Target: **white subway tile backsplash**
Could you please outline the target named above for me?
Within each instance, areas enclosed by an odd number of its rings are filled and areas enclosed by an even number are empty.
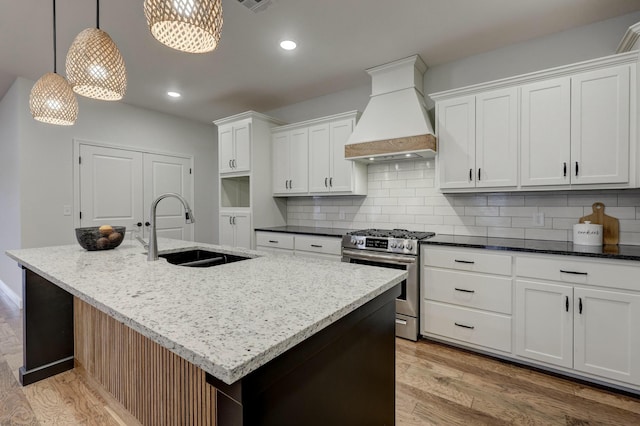
[[[360,196],[302,197],[289,198],[287,202],[288,224],[292,225],[357,229],[376,227],[381,228],[400,228],[418,231],[430,231],[442,234],[473,235],[506,238],[526,238],[571,241],[573,224],[582,216],[592,213],[592,203],[603,202],[606,207],[605,213],[620,220],[620,243],[640,245],[640,190],[579,191],[467,194],[444,195],[435,186],[435,160],[421,160],[372,164],[368,166],[369,194],[365,197]],[[539,212],[544,214],[544,225],[534,225],[533,214]]]
[[[497,227],[487,227],[487,237],[506,238],[524,238],[524,229],[522,228]]]
[[[500,194],[490,194],[487,198],[487,204],[490,206],[525,206],[525,197],[522,195]]]
[[[525,238],[530,239],[557,240],[555,241],[568,241],[568,230],[543,229],[539,229],[531,228],[529,229],[525,229]]]
[[[480,216],[476,218],[476,225],[478,226],[497,227],[501,227],[506,228],[511,227],[511,223],[512,221],[511,217],[484,217]]]
[[[500,212],[500,208],[495,206],[491,207],[471,207],[467,206],[464,211],[466,216],[499,216]]]

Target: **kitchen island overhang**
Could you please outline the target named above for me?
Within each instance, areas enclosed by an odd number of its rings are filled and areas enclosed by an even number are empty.
[[[31,316],[27,301],[30,274],[41,278],[78,300],[91,306],[203,370],[209,383],[215,386],[220,397],[226,397],[230,411],[246,419],[247,413],[266,413],[275,408],[284,389],[299,389],[287,397],[311,398],[322,387],[311,378],[324,366],[331,370],[317,379],[325,385],[334,382],[333,390],[324,389],[325,398],[316,400],[316,407],[323,407],[318,414],[326,413],[327,407],[317,402],[335,403],[348,396],[356,407],[357,400],[366,401],[366,391],[371,393],[367,407],[386,406],[386,417],[378,412],[381,425],[393,420],[394,396],[394,301],[405,272],[314,260],[303,260],[290,256],[270,256],[263,253],[202,244],[196,246],[248,256],[254,259],[202,270],[174,266],[162,261],[146,262],[140,246],[129,244],[108,253],[85,252],[74,246],[11,251],[7,253],[25,267],[25,321],[29,323]],[[159,246],[168,250],[178,250],[195,246],[188,242],[165,240]],[[25,357],[32,347],[25,326]],[[257,388],[266,389],[267,384],[279,392],[255,393]],[[224,414],[225,404],[219,398],[218,417]],[[354,385],[345,386],[337,381],[341,375]],[[382,390],[370,385],[379,377],[387,377],[380,380]],[[336,357],[345,361],[341,366],[330,360]],[[333,402],[325,395],[340,394]],[[373,393],[383,395],[377,400]],[[312,412],[309,405],[303,411]],[[380,353],[379,360],[372,353]]]

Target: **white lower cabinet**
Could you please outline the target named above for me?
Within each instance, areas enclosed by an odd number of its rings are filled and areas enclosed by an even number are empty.
[[[237,211],[220,212],[220,244],[236,247],[251,249],[251,234],[252,230],[251,225],[251,217],[250,213]]]
[[[639,262],[541,254],[515,253],[512,257],[483,249],[435,247],[428,244],[422,247],[423,267],[422,282],[421,333],[426,337],[444,341],[580,377],[640,392],[640,289],[637,278]]]
[[[311,235],[263,231],[256,231],[256,249],[269,252],[293,254],[300,257],[317,258],[337,261],[341,261],[341,237]]]
[[[516,333],[516,355],[549,364],[571,369],[577,374],[586,373],[600,379],[609,379],[636,386],[640,386],[640,301],[640,291],[628,291],[627,288],[637,288],[637,265],[560,256],[522,256],[516,257],[516,308],[514,314]]]
[[[491,254],[486,250],[437,248],[427,245],[422,250],[424,267],[422,277],[421,331],[424,336],[433,337],[476,348],[503,353],[512,353],[512,327],[511,320],[512,302],[511,255]]]

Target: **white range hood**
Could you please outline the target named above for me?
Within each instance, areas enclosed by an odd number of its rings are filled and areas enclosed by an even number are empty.
[[[422,157],[433,157],[437,148],[433,128],[428,117],[424,102],[423,87],[423,76],[427,67],[418,54],[410,57],[366,70],[372,77],[372,92],[370,100],[345,147],[345,158],[367,162]]]

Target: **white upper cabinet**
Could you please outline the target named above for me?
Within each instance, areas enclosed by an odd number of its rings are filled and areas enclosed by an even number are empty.
[[[224,125],[219,127],[219,173],[245,172],[250,171],[251,165],[251,122],[241,122],[237,123]]]
[[[564,77],[523,85],[521,89],[521,186],[556,185],[570,184],[570,79]]]
[[[438,166],[440,173],[440,188],[470,188],[475,187],[475,148],[476,144],[475,121],[476,116],[475,109],[475,96],[469,96],[460,98],[448,99],[437,104],[438,152]]]
[[[279,127],[272,130],[273,140],[274,174],[273,194],[279,196],[312,195],[367,195],[367,165],[344,159],[344,147],[355,126],[358,113],[355,111]],[[304,136],[308,142],[308,147],[301,142]],[[289,144],[288,155],[285,146]],[[295,143],[297,134],[297,139],[300,143]],[[289,172],[284,171],[288,168]]]
[[[509,88],[476,95],[476,187],[513,187],[517,186],[518,160],[518,97],[516,88]]]
[[[470,188],[517,187],[518,131],[518,119],[517,88],[509,88],[479,94],[475,96],[467,96],[445,100],[438,103],[437,112],[438,124],[440,188]]]
[[[617,183],[625,183],[629,181],[630,129],[630,70],[629,66],[609,68],[580,74],[571,78],[571,140],[572,184]]]
[[[272,133],[273,171],[273,191],[274,195],[304,194],[308,192],[308,176],[307,172],[309,137],[308,130],[304,128],[285,131],[280,131]]]
[[[513,191],[567,189],[633,188],[639,186],[637,168],[639,151],[636,128],[637,68],[638,52],[635,51],[449,91],[430,95],[436,102],[439,178],[442,192],[488,191],[493,189]]]

